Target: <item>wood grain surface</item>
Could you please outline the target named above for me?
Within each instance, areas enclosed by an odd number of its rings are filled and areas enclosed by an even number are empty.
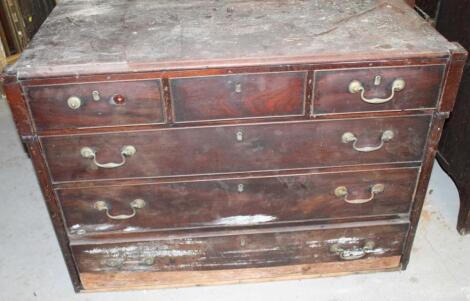
[[[306,1],[294,0],[281,2],[273,0],[256,2],[237,0],[210,1],[202,0],[188,2],[161,0],[114,1],[92,0],[62,0],[49,17],[22,56],[18,64],[10,69],[9,73],[18,73],[19,78],[83,74],[128,72],[194,68],[232,67],[244,65],[285,64],[340,61],[383,58],[384,54],[391,58],[407,58],[421,56],[446,56],[452,45],[440,35],[402,0],[360,0]]]
[[[306,72],[284,72],[282,73],[248,74],[239,74],[235,75],[170,79],[170,85],[172,96],[172,104],[174,111],[174,120],[178,122],[199,121],[218,119],[232,119],[237,118],[289,116],[302,116],[305,110]]]
[[[401,254],[409,223],[397,223],[372,226],[296,231],[292,229],[286,228],[273,232],[255,233],[247,235],[220,235],[211,237],[205,236],[178,239],[174,238],[138,242],[84,245],[73,245],[72,250],[80,272],[147,272],[186,271],[249,268],[339,261],[344,260],[340,255],[341,251],[333,251],[332,246],[348,251],[355,250],[360,252],[369,241],[370,247],[369,252],[361,254],[356,258],[397,256]]]
[[[195,175],[256,171],[281,170],[310,167],[353,165],[377,163],[420,161],[422,157],[430,120],[429,114],[411,117],[372,118],[329,121],[269,124],[191,128],[155,131],[129,132],[107,134],[79,135],[56,137],[45,137],[41,139],[52,177],[55,182],[114,179],[121,178],[153,177]],[[98,163],[121,162],[121,149],[126,145],[134,145],[136,154],[127,158],[124,166],[108,169],[99,167],[90,159],[83,158],[80,153],[83,146],[95,149]],[[352,143],[342,143],[342,135],[346,132],[352,132],[358,139],[357,147],[380,145],[382,135],[385,130],[393,131],[395,137],[378,150],[364,153],[354,150]]]
[[[377,170],[357,172],[308,174],[300,176],[282,176],[248,179],[188,182],[167,184],[116,186],[82,189],[62,189],[57,191],[69,233],[81,235],[92,233],[141,232],[162,229],[254,226],[262,224],[269,225],[297,221],[320,220],[370,216],[407,214],[410,209],[419,169],[413,168],[405,169]],[[137,210],[136,216],[125,220],[115,220],[106,216],[105,212],[97,210],[94,205],[98,199],[107,203],[113,215],[132,214],[130,203],[136,199],[143,199],[146,203],[144,208]],[[384,191],[373,196],[372,201],[362,204],[352,204],[345,202],[343,197],[337,197],[334,192],[337,187],[342,186],[348,187],[348,200],[371,198],[371,187],[377,184],[384,184]]]
[[[445,65],[414,66],[404,66],[392,68],[369,68],[347,69],[329,70],[325,71],[319,70],[315,71],[314,95],[313,100],[313,114],[347,113],[364,111],[368,112],[398,110],[435,108],[438,102],[445,68]],[[401,79],[405,81],[405,88],[401,91],[395,92],[394,96],[390,101],[380,104],[371,104],[366,102],[361,99],[361,93],[350,93],[348,89],[350,83],[354,80],[360,81],[365,90],[364,97],[368,99],[377,98],[387,98],[392,95],[392,84],[396,79]],[[380,77],[379,81],[375,84],[376,76]]]

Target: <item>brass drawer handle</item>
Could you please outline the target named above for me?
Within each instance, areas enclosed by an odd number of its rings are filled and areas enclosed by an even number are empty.
[[[344,133],[342,136],[342,142],[345,143],[349,143],[353,142],[353,149],[359,152],[370,152],[378,150],[382,148],[385,142],[387,142],[391,141],[394,137],[394,133],[390,130],[387,130],[382,133],[380,140],[381,141],[379,145],[375,146],[369,146],[359,147],[357,146],[358,140],[358,139],[353,133],[349,132]]]
[[[101,163],[97,162],[96,155],[97,152],[93,149],[89,147],[83,147],[80,152],[81,156],[84,158],[88,159],[92,159],[95,165],[101,168],[108,168],[106,169],[115,168],[122,166],[126,163],[126,158],[129,157],[133,156],[136,152],[136,148],[135,147],[131,145],[126,145],[128,146],[124,146],[121,150],[121,154],[122,160],[120,163],[109,162],[111,163]]]
[[[145,207],[146,204],[144,200],[140,199],[134,199],[130,204],[130,208],[132,209],[132,213],[128,215],[111,215],[109,211],[109,207],[107,203],[104,201],[96,201],[93,207],[99,211],[105,211],[108,218],[116,220],[124,220],[132,218],[136,215],[137,211],[137,209],[141,209]]]
[[[389,97],[385,98],[372,98],[370,99],[365,96],[365,89],[363,85],[360,81],[356,80],[351,81],[349,85],[348,89],[351,94],[360,93],[361,100],[367,103],[374,104],[380,104],[385,103],[389,101],[395,97],[395,92],[397,92],[402,91],[405,87],[406,84],[404,80],[400,78],[398,78],[393,81],[391,89],[391,93]]]
[[[348,191],[347,187],[343,186],[340,186],[336,188],[334,192],[336,196],[343,199],[346,203],[353,204],[362,204],[367,203],[373,200],[376,194],[381,193],[384,191],[384,184],[374,184],[370,189],[370,197],[366,199],[358,199],[350,200],[346,197],[348,197]]]
[[[114,268],[117,269],[121,268],[124,264],[125,260],[124,258],[111,258],[113,259],[109,259],[103,262],[104,265],[110,268]]]
[[[375,245],[373,241],[366,241],[364,247],[360,248],[355,247],[351,249],[344,249],[340,247],[336,244],[331,246],[330,251],[338,255],[339,255],[340,259],[345,260],[355,260],[360,259],[371,253],[375,253],[374,248]]]

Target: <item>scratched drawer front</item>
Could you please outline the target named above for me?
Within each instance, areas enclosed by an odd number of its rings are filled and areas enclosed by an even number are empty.
[[[106,179],[192,175],[269,170],[377,163],[421,161],[429,125],[430,115],[408,117],[376,118],[345,120],[238,126],[209,127],[118,133],[47,137],[41,138],[52,177],[55,182]],[[81,151],[87,147],[94,150],[96,156],[82,156]],[[354,135],[357,143],[343,141],[346,132],[349,139]],[[126,156],[122,155],[129,146],[135,151],[132,155]],[[393,133],[393,138],[387,142],[383,140],[386,133]],[[357,151],[367,147],[376,147],[375,151],[365,152]],[[97,166],[112,163],[116,168],[103,168]]]
[[[210,270],[240,268],[260,267],[354,260],[373,257],[398,256],[402,251],[404,238],[408,228],[408,223],[395,223],[395,224],[314,230],[307,229],[295,231],[288,228],[281,229],[271,232],[249,234],[208,237],[196,237],[124,243],[81,245],[72,246],[72,251],[80,272],[107,272],[120,271],[124,272]]]
[[[277,117],[289,115],[304,115],[304,99],[306,72],[286,72],[286,73],[252,74],[171,79],[170,81],[175,121],[180,122],[226,119],[265,117]]]
[[[429,66],[377,68],[348,69],[315,71],[313,110],[315,114],[347,113],[351,112],[372,111],[397,110],[415,109],[436,108],[444,72],[445,65],[431,65]],[[362,96],[360,91],[354,89],[353,81],[363,87],[364,91]],[[404,81],[404,86],[400,87],[400,80]],[[392,98],[392,87],[395,87]],[[374,98],[379,99],[372,104]]]
[[[159,229],[198,228],[244,226],[322,219],[332,219],[349,217],[406,214],[409,210],[418,172],[417,168],[396,169],[341,173],[311,174],[297,176],[284,176],[250,179],[206,181],[183,183],[104,187],[83,189],[71,189],[59,190],[58,194],[68,229],[70,234],[82,235],[87,233],[132,232],[141,232]],[[137,199],[145,200],[144,207],[136,209],[132,208],[132,202]],[[336,195],[335,191],[340,187],[345,187],[348,195]],[[383,190],[373,194],[372,190],[377,189],[378,185],[382,185]],[[98,201],[104,202],[106,206],[99,210]]]
[[[64,129],[90,127],[145,124],[164,122],[163,106],[161,98],[160,80],[141,80],[139,81],[124,81],[61,85],[28,87],[26,91],[36,128],[40,131],[54,129]]]

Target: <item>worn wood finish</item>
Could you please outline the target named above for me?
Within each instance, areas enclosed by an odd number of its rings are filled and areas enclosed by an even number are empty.
[[[46,200],[46,204],[55,232],[61,250],[74,288],[76,292],[80,291],[83,287],[79,277],[77,268],[69,245],[70,241],[67,232],[60,207],[53,190],[51,186],[51,182],[43,155],[43,151],[40,145],[37,141],[30,141],[26,144],[26,148],[34,166],[37,178],[43,194]]]
[[[264,177],[289,176],[301,176],[307,174],[341,173],[344,172],[357,172],[390,169],[413,168],[418,168],[422,165],[419,160],[414,162],[385,163],[383,164],[367,164],[344,166],[339,166],[312,168],[305,168],[289,170],[259,171],[234,173],[228,174],[217,174],[203,175],[181,176],[158,178],[133,178],[124,180],[120,179],[112,179],[104,181],[63,182],[59,183],[52,183],[55,190],[63,189],[108,187],[115,186],[130,185],[164,184],[185,182],[202,181],[204,180],[209,181],[247,179]]]
[[[260,117],[293,116],[300,116],[304,114],[306,72],[286,72],[284,73],[245,74],[206,77],[170,79],[170,83],[174,112],[174,121],[180,122]]]
[[[139,0],[131,1],[62,0],[17,64],[6,71],[4,85],[21,138],[28,146],[75,289],[112,289],[173,286],[262,279],[299,278],[322,274],[403,268],[407,266],[443,122],[452,109],[466,54],[459,45],[447,42],[403,0],[286,1],[200,0],[187,2]],[[362,80],[368,97],[386,97],[392,79],[404,77],[407,85],[389,102],[382,105],[366,105],[347,92],[350,80]],[[127,203],[140,195],[147,203],[130,219],[110,222],[104,211],[97,212],[91,206],[98,197],[109,203],[111,214],[133,214]],[[134,144],[136,151],[120,168],[98,168],[92,159],[80,156],[81,147],[92,147],[98,163],[120,163],[122,147]],[[371,185],[380,180],[385,188],[366,204],[348,204],[334,195],[336,186],[346,185],[349,198],[369,198]],[[72,113],[63,105],[72,92],[88,100]],[[334,240],[348,248],[355,261],[345,262],[331,248]],[[356,148],[382,146],[371,152],[354,151],[352,141],[342,141],[346,131],[357,137]],[[125,105],[109,105],[108,99],[119,92]],[[365,257],[361,250],[366,239],[375,241]],[[388,129],[394,136],[380,146],[382,135]],[[89,101],[92,90],[100,91],[99,102]],[[376,87],[370,84],[378,72],[381,77]]]
[[[127,1],[77,0],[63,0],[46,21],[15,68],[21,78],[81,74],[149,71],[156,70],[264,65],[344,61],[364,59],[402,58],[447,55],[451,44],[438,34],[426,21],[422,19],[402,0],[362,0],[306,1],[296,0],[280,3],[274,0],[257,2],[225,0],[221,1],[202,0],[186,2],[143,0],[134,1],[132,6]],[[92,37],[81,32],[77,27],[88,29]]]
[[[467,61],[468,53],[462,46],[455,42],[455,49],[451,51],[451,56],[450,63],[448,67],[446,83],[445,88],[442,93],[440,106],[439,111],[444,112],[448,112],[452,111],[456,100],[464,68]]]
[[[221,269],[259,267],[341,261],[339,253],[331,250],[332,246],[336,246],[345,250],[361,250],[369,241],[373,242],[368,254],[363,254],[359,257],[379,257],[396,256],[401,253],[405,236],[408,228],[408,223],[397,223],[398,224],[365,227],[326,229],[320,231],[316,230],[293,231],[288,228],[275,232],[246,235],[237,235],[209,237],[204,236],[185,239],[170,239],[125,243],[94,245],[72,245],[75,260],[81,273],[94,272],[127,272],[150,271],[159,272],[178,271],[213,270]]]
[[[148,177],[239,172],[243,171],[289,169],[307,167],[350,165],[358,164],[415,161],[421,161],[430,119],[429,114],[414,117],[376,118],[312,122],[272,124],[245,126],[204,127],[198,128],[95,135],[81,135],[66,137],[49,137],[41,139],[54,182],[140,177]],[[92,160],[80,157],[81,147],[91,147],[97,151],[97,161],[102,162],[121,162],[121,148],[126,145],[134,145],[136,154],[126,159],[126,164],[120,167],[111,169],[98,168]],[[359,139],[358,147],[379,145],[382,134],[387,130],[394,131],[394,138],[377,151],[362,153],[353,149],[352,143],[342,143],[342,135],[346,132],[353,132]],[[241,141],[237,140],[241,134]]]
[[[164,122],[163,104],[161,98],[161,84],[159,80],[143,80],[139,81],[126,81],[100,82],[81,84],[41,86],[33,86],[27,87],[25,92],[37,131],[41,132],[45,130],[75,128],[109,126],[144,124],[152,124]],[[78,97],[82,103],[78,109],[71,109],[66,101],[73,96]],[[93,99],[93,92],[97,92],[97,100]]]
[[[339,276],[354,273],[359,273],[376,271],[396,271],[399,267],[400,256],[392,256],[390,257],[374,257],[348,262],[328,262],[311,264],[293,265],[259,268],[214,270],[204,271],[164,272],[165,273],[153,272],[137,272],[81,273],[80,276],[85,290],[89,292],[98,291],[161,288],[212,285],[247,283],[253,282],[304,279],[323,277]]]
[[[22,89],[20,84],[15,77],[11,76],[7,76],[3,78],[3,89],[7,98],[8,103],[13,116],[14,121],[19,135],[25,140],[30,139],[33,133],[33,128],[32,128],[28,110],[26,103],[22,95]]]
[[[357,69],[319,70],[315,72],[314,94],[313,105],[313,114],[320,114],[343,113],[366,111],[375,111],[435,108],[438,101],[445,65],[430,65],[426,66],[413,66],[389,68],[381,68],[383,67]],[[351,93],[348,89],[350,83],[354,80],[361,82],[365,90],[364,97],[369,99],[374,98],[381,98],[385,99],[392,95],[392,83],[397,79],[403,79],[406,84],[402,91],[395,92],[395,97],[389,101],[381,104],[371,104],[366,102],[361,99],[361,93]],[[381,76],[377,83],[376,76]]]
[[[405,269],[408,265],[412,248],[414,237],[415,237],[420,217],[424,203],[433,166],[439,140],[441,136],[444,123],[447,116],[446,114],[436,113],[433,118],[431,125],[431,129],[428,134],[426,146],[426,153],[422,161],[421,170],[415,193],[415,199],[410,214],[410,229],[406,241],[401,262],[403,268]]]
[[[418,172],[416,168],[321,174],[308,174],[300,176],[281,176],[265,178],[207,181],[166,184],[104,187],[85,189],[65,189],[57,191],[68,229],[70,234],[84,235],[89,233],[130,232],[141,232],[162,229],[252,226],[262,224],[274,224],[298,221],[370,216],[407,214],[410,207]],[[146,201],[145,207],[138,210],[137,215],[127,220],[114,220],[106,216],[105,212],[97,210],[94,205],[97,200],[105,201],[110,207],[110,215],[131,214],[130,203],[135,199],[142,199]],[[376,194],[371,201],[363,204],[352,204],[345,202],[343,198],[335,196],[334,191],[339,186],[347,186],[349,200],[370,198],[372,185],[384,184],[384,192]]]

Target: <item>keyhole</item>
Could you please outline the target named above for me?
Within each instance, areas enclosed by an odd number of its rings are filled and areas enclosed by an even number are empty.
[[[236,139],[238,142],[242,142],[243,140],[243,133],[242,131],[238,131],[236,134]]]
[[[242,89],[242,87],[241,83],[237,83],[235,86],[235,92],[237,93],[241,93]]]
[[[244,191],[244,184],[238,184],[238,188],[237,189],[239,193],[240,191],[240,193]]]
[[[374,83],[375,86],[379,86],[381,83],[381,77],[382,76],[379,75],[375,76]]]
[[[99,101],[100,99],[100,95],[99,91],[93,91],[92,93],[92,97],[94,101]]]

